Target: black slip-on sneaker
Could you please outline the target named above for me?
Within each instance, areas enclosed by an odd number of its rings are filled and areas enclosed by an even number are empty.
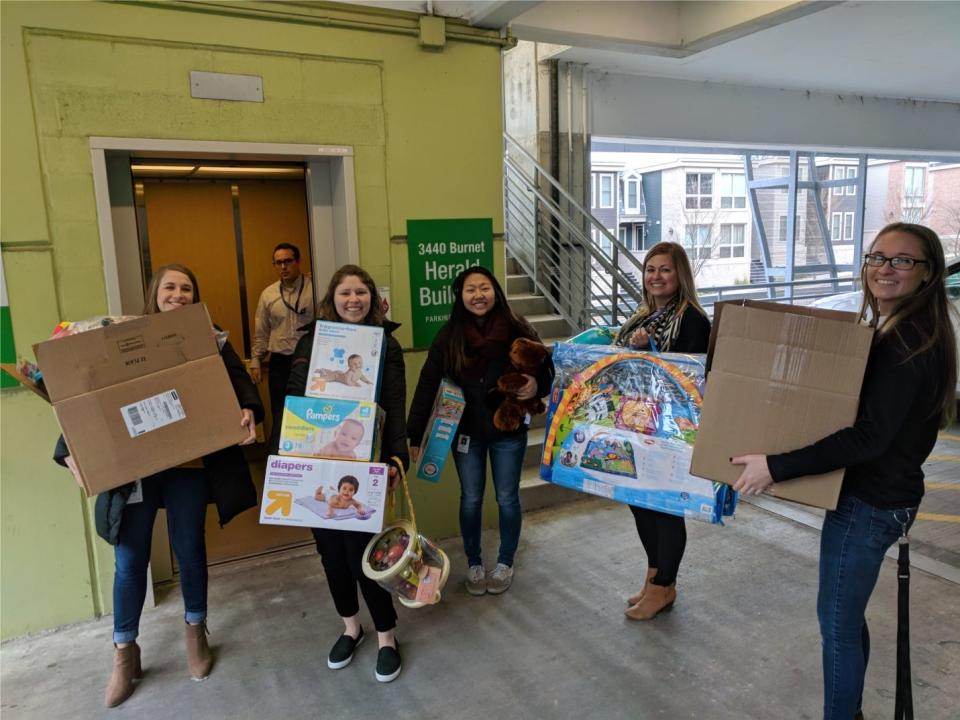
[[[354,650],[363,642],[365,635],[362,628],[356,640],[345,634],[340,636],[331,650],[328,657],[327,664],[329,669],[341,669],[349,665],[353,658]]]
[[[376,681],[383,683],[390,682],[397,678],[401,672],[402,666],[401,658],[399,650],[399,643],[395,640],[396,647],[384,646],[379,649],[376,667]]]

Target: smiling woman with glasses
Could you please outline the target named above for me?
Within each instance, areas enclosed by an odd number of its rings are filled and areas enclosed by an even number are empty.
[[[760,494],[774,482],[846,468],[837,509],[826,513],[821,536],[818,599],[817,603],[822,643],[825,720],[862,718],[861,703],[870,642],[864,613],[887,549],[911,528],[924,492],[922,467],[936,442],[938,430],[954,418],[957,374],[956,342],[944,285],[945,263],[942,242],[933,230],[917,224],[895,223],[882,228],[865,256],[860,275],[865,294],[860,316],[876,328],[854,424],[801,449],[776,455],[748,455],[732,458],[732,463],[745,466],[734,488],[748,494]]]

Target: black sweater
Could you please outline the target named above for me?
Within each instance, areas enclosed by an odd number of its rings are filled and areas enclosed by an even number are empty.
[[[400,325],[391,321],[385,321],[383,326],[385,355],[378,402],[385,414],[380,461],[393,464],[391,458],[395,456],[402,460],[404,470],[409,467],[409,453],[406,441],[407,433],[405,417],[406,407],[406,390],[405,367],[402,349],[399,343],[391,334]],[[307,333],[300,338],[291,358],[291,369],[286,390],[286,395],[303,396],[305,392],[314,338],[315,322],[306,326]],[[276,447],[271,447],[271,452],[276,454]],[[280,433],[274,433],[276,439]]]
[[[894,509],[918,506],[924,492],[922,465],[935,445],[939,425],[938,400],[943,397],[946,367],[943,355],[934,348],[908,359],[912,348],[920,347],[924,336],[912,322],[904,322],[899,325],[902,342],[894,332],[876,339],[868,358],[857,416],[854,424],[801,449],[768,457],[769,470],[774,480],[779,481],[846,468],[841,493],[854,496],[880,509]]]
[[[512,329],[503,354],[487,361],[481,376],[475,378],[455,377],[452,372],[452,364],[447,352],[451,330],[448,322],[437,333],[423,365],[411,405],[407,426],[408,435],[413,446],[419,446],[433,407],[435,396],[443,378],[447,377],[462,389],[465,399],[465,409],[458,428],[457,435],[488,439],[526,432],[527,426],[523,425],[511,433],[504,433],[496,430],[493,424],[493,416],[502,396],[496,389],[497,380],[504,374],[511,371],[508,349],[516,338],[525,337],[539,342],[539,337],[534,329],[525,322],[523,329]],[[554,375],[553,360],[549,356],[537,375],[537,397],[543,397],[549,394]]]
[[[682,316],[677,336],[669,348],[658,348],[658,352],[695,353],[706,353],[708,349],[711,326],[709,319],[692,306],[687,306]]]

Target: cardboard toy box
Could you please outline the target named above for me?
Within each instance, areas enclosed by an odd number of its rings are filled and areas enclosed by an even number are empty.
[[[241,411],[220,355],[205,305],[196,304],[178,310],[154,314],[75,335],[41,342],[34,349],[50,401],[80,475],[76,478],[88,497],[240,442],[248,434],[240,425]]]
[[[692,476],[689,471],[693,445],[697,438],[705,371],[703,355],[640,352],[620,347],[572,342],[555,343],[553,357],[556,373],[551,393],[540,478],[572,489],[640,507],[720,525],[736,508],[736,495],[728,486]]]
[[[728,462],[731,456],[754,453],[773,454],[801,448],[853,423],[857,414],[860,390],[874,331],[858,323],[856,314],[756,301],[718,303],[715,312],[708,363],[708,378],[699,432],[694,450],[691,471],[695,475],[733,485],[743,469]],[[843,475],[843,469],[823,475],[806,477],[774,484],[768,492],[777,497],[825,509],[836,509]]]
[[[383,328],[358,324],[316,321],[313,344],[305,394],[311,397],[333,398],[377,402],[383,365]]]
[[[420,447],[420,455],[416,477],[438,483],[465,407],[465,398],[460,388],[448,380],[443,380],[438,390],[433,407]]]
[[[286,396],[279,446],[280,455],[321,458],[338,458],[367,461],[378,459],[384,413],[375,403],[366,401]]]
[[[381,531],[384,519],[385,503],[388,492],[388,468],[386,464],[303,458],[284,456],[270,456],[267,463],[261,507],[260,524],[266,524],[351,530],[375,533]],[[342,507],[330,508],[330,501],[337,496],[343,498]]]

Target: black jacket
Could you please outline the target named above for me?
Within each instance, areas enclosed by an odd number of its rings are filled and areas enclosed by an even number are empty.
[[[917,507],[924,493],[922,465],[935,445],[939,426],[938,404],[945,390],[946,363],[942,353],[932,349],[910,358],[911,349],[922,346],[923,334],[910,321],[899,324],[902,341],[893,333],[880,337],[871,348],[866,368],[857,416],[854,424],[804,448],[768,457],[768,467],[774,480],[779,481],[846,468],[841,493],[852,495],[878,508],[889,509]]]
[[[474,438],[491,439],[526,432],[527,426],[523,425],[515,431],[506,433],[496,430],[493,424],[493,416],[503,396],[496,390],[496,382],[505,372],[510,372],[509,347],[516,338],[523,337],[539,341],[539,335],[526,321],[522,330],[512,329],[503,355],[487,362],[481,377],[472,379],[454,376],[447,350],[451,329],[448,321],[437,333],[423,365],[411,405],[407,426],[407,431],[412,445],[419,446],[432,410],[437,391],[443,378],[448,378],[461,388],[465,397],[465,407],[457,432],[457,436],[464,435]],[[544,397],[549,394],[554,376],[553,359],[549,356],[536,377],[538,388],[537,397]]]
[[[669,348],[657,348],[661,352],[690,353],[706,353],[708,349],[711,326],[710,320],[692,306],[687,306],[682,316],[677,336]]]
[[[231,446],[204,456],[202,460],[206,476],[208,501],[216,504],[221,527],[241,512],[257,505],[257,495],[243,451],[239,446]],[[95,524],[98,535],[112,545],[116,545],[122,514],[134,484],[130,483],[98,495],[95,504]],[[256,388],[250,379],[243,363],[230,344],[226,341],[220,353],[241,408],[250,409],[254,414],[256,422],[261,422],[265,413]],[[69,451],[62,436],[58,439],[53,458],[58,464],[64,465]]]
[[[385,414],[380,462],[395,464],[391,458],[398,457],[402,462],[404,471],[409,467],[409,453],[406,441],[407,434],[405,417],[406,395],[405,367],[402,349],[398,341],[392,336],[392,332],[399,327],[398,323],[387,320],[383,323],[385,356],[378,401]],[[291,368],[286,393],[292,396],[303,396],[305,392],[313,344],[315,323],[311,323],[306,327],[307,333],[301,337],[291,357]],[[270,453],[277,454],[277,434]]]

